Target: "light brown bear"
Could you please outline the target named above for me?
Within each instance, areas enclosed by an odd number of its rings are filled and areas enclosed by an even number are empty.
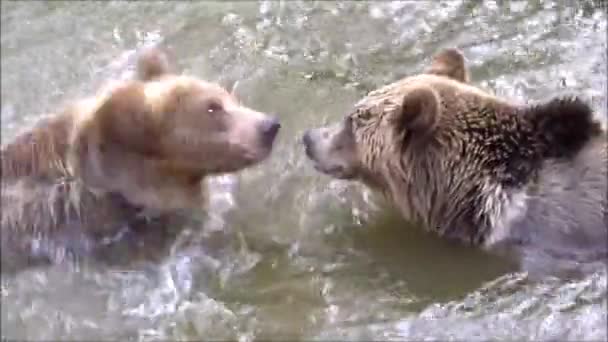
[[[446,49],[437,54],[424,72],[388,85],[368,93],[342,121],[331,126],[307,130],[302,138],[306,153],[319,171],[339,179],[359,180],[387,196],[406,219],[416,222],[442,236],[495,251],[508,252],[529,267],[543,267],[544,262],[534,263],[546,256],[558,256],[567,262],[587,260],[605,260],[607,252],[607,163],[606,132],[594,118],[589,106],[577,98],[554,98],[540,104],[519,104],[499,98],[469,84],[469,78],[463,55],[456,49]]]
[[[270,154],[280,126],[277,119],[244,106],[229,92],[220,86],[194,77],[172,73],[166,56],[160,49],[150,49],[139,55],[136,78],[113,83],[95,96],[77,101],[59,113],[43,120],[30,130],[18,136],[1,150],[2,174],[2,220],[3,252],[8,246],[21,252],[35,250],[33,240],[60,234],[77,235],[82,233],[113,234],[126,224],[135,223],[142,229],[148,228],[148,220],[139,220],[140,214],[153,212],[157,218],[166,218],[181,210],[200,209],[205,205],[206,191],[203,180],[209,175],[238,171],[261,162]]]

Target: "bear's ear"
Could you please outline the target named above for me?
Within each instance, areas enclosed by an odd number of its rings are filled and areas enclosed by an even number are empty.
[[[532,126],[532,130],[536,135],[540,137],[546,157],[567,157],[577,152],[593,137],[601,134],[601,127],[599,122],[593,118],[593,112],[590,106],[584,101],[576,97],[561,97],[554,98],[547,102],[527,108],[527,116]]]
[[[153,156],[158,154],[159,124],[160,117],[153,115],[154,112],[146,98],[143,84],[139,82],[130,82],[115,88],[92,115],[90,125],[96,129],[100,145],[109,144],[117,144],[128,151],[148,156]]]
[[[157,48],[148,48],[140,53],[137,60],[136,72],[137,80],[146,82],[167,74],[171,71],[168,58],[165,52]]]
[[[453,48],[449,48],[441,51],[433,57],[430,65],[424,73],[444,76],[464,83],[469,83],[469,75],[463,54],[457,49]]]
[[[117,87],[90,113],[83,113],[81,117],[77,117],[70,138],[70,148],[68,154],[68,163],[73,173],[81,178],[92,186],[108,189],[114,181],[110,174],[122,173],[124,168],[139,167],[142,161],[158,156],[160,152],[158,127],[156,119],[147,103],[142,82],[133,81]]]
[[[400,114],[396,124],[399,132],[405,131],[411,135],[421,137],[426,136],[434,130],[438,122],[440,113],[440,100],[438,94],[431,88],[427,86],[420,86],[406,92],[403,98],[400,110]]]

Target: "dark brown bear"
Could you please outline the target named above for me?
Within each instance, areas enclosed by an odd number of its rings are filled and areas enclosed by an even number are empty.
[[[607,162],[606,132],[594,118],[589,106],[578,98],[554,98],[540,104],[519,104],[497,97],[469,84],[469,77],[463,56],[457,49],[447,49],[437,54],[423,73],[409,77],[371,92],[341,121],[331,126],[308,130],[303,137],[306,152],[317,170],[336,178],[358,180],[386,195],[405,217],[442,236],[491,250],[525,250],[524,259],[541,250],[544,255],[557,253],[571,260],[606,257],[607,225],[606,218],[607,198]]]

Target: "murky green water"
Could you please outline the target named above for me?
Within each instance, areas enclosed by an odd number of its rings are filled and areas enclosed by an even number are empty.
[[[174,340],[180,339],[297,340],[424,340],[485,340],[489,339],[562,340],[607,340],[607,302],[606,269],[576,281],[549,279],[534,281],[495,258],[442,241],[403,224],[382,202],[360,186],[332,180],[316,173],[305,159],[297,138],[306,128],[342,116],[365,91],[419,70],[440,47],[460,46],[471,64],[473,82],[510,98],[539,100],[568,90],[590,98],[599,115],[606,116],[606,10],[601,1],[460,2],[462,1],[356,2],[243,1],[231,3],[209,2],[1,2],[2,142],[62,102],[94,90],[105,79],[127,76],[135,47],[160,42],[170,47],[180,69],[210,80],[240,80],[239,93],[246,105],[279,115],[284,123],[275,152],[269,162],[235,176],[215,180],[210,218],[202,226],[184,230],[164,260],[121,267],[81,266],[77,272],[64,265],[2,276],[2,338],[36,340]]]

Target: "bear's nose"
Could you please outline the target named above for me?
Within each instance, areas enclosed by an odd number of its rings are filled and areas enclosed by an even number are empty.
[[[311,132],[307,131],[303,134],[302,138],[302,142],[305,146],[308,149],[311,144],[312,144],[312,140],[310,136],[310,133]]]
[[[264,122],[262,129],[263,138],[266,144],[272,144],[281,126],[279,120],[275,118],[274,118]]]
[[[304,146],[305,153],[309,158],[314,159],[313,150],[313,146],[312,148],[313,142],[311,136],[310,131],[306,131],[302,137],[302,142]]]

